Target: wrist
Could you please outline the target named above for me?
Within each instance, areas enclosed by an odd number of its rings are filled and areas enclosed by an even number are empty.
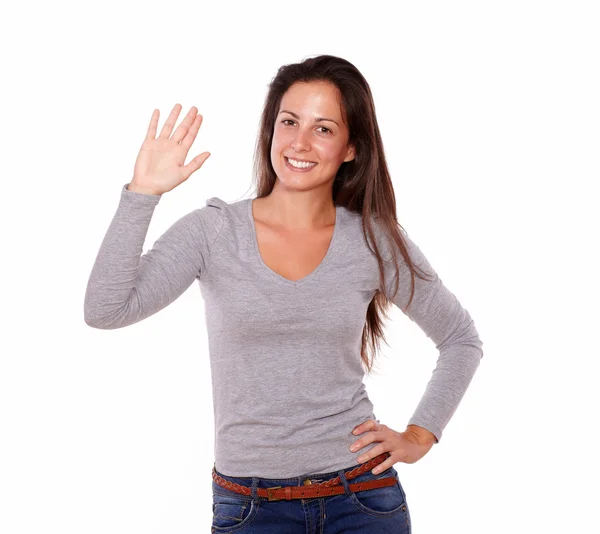
[[[159,196],[162,194],[160,193],[152,190],[148,188],[141,187],[136,184],[132,180],[127,186],[127,190],[130,191],[143,194],[154,195]]]
[[[438,443],[437,439],[433,433],[426,429],[422,427],[415,425],[408,425],[406,431],[411,433],[418,438],[419,442],[426,444],[434,444]]]

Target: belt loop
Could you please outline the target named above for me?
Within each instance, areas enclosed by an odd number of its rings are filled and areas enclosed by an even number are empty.
[[[259,478],[257,477],[252,477],[251,495],[253,500],[256,504],[260,499],[257,492],[257,488],[259,480]]]
[[[337,472],[340,479],[340,481],[344,487],[346,495],[351,496],[352,492],[349,487],[349,484],[345,476],[344,471],[343,469]]]

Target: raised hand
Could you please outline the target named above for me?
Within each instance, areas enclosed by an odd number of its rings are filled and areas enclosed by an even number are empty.
[[[193,106],[172,135],[172,130],[182,108],[180,104],[176,104],[167,119],[158,137],[156,135],[159,113],[158,108],[153,111],[146,137],[143,143],[135,163],[133,179],[126,189],[133,191],[148,194],[160,195],[173,189],[188,179],[191,174],[200,168],[209,156],[211,152],[204,152],[198,155],[185,166],[184,163],[190,148],[194,141],[202,123],[202,116],[197,113],[197,108]]]

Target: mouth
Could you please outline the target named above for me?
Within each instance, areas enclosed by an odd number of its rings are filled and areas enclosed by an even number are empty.
[[[297,160],[292,157],[290,162],[290,158],[284,156],[285,163],[286,167],[295,171],[304,172],[309,171],[317,165],[317,163],[303,160]]]

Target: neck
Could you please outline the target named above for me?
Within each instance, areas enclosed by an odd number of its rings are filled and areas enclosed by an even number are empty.
[[[285,191],[274,187],[270,194],[260,199],[261,207],[261,215],[263,219],[272,224],[289,229],[305,230],[310,229],[317,229],[333,225],[336,221],[336,207],[332,199],[331,190],[326,193],[314,191]]]

